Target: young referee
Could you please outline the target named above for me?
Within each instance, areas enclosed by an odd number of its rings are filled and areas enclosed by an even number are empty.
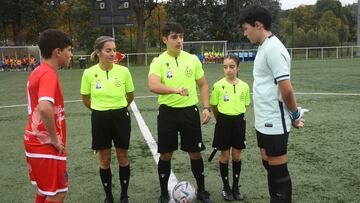
[[[119,174],[121,189],[120,203],[129,203],[128,190],[130,175],[130,168],[128,160],[128,152],[131,128],[130,115],[127,108],[134,98],[134,87],[131,75],[128,68],[113,63],[115,58],[116,52],[115,42],[113,38],[106,36],[101,36],[95,40],[94,51],[91,55],[92,59],[98,59],[99,63],[85,70],[82,77],[81,86],[81,93],[84,105],[91,110],[92,138],[92,149],[99,153],[100,165],[99,171],[101,179],[106,196],[104,203],[112,203],[114,200],[111,189],[112,183],[112,175],[110,166],[111,156],[111,148],[113,142],[116,149],[116,153],[119,166]]]
[[[224,71],[225,77],[214,84],[210,101],[216,121],[213,144],[213,147],[221,151],[219,165],[220,173],[223,183],[223,189],[222,193],[223,197],[226,201],[239,200],[244,200],[244,195],[239,190],[239,183],[241,167],[241,150],[245,148],[246,117],[245,116],[246,106],[250,105],[250,93],[248,84],[240,80],[237,76],[239,69],[239,58],[235,55],[229,55],[224,58]],[[230,188],[228,174],[228,164],[230,157],[230,151],[231,149],[233,176],[233,181],[232,188]]]
[[[205,78],[201,63],[197,57],[181,50],[183,43],[183,29],[181,25],[177,23],[166,23],[163,28],[162,33],[162,38],[167,47],[166,51],[158,57],[154,59],[150,66],[150,70],[148,76],[148,84],[150,91],[159,94],[158,101],[160,105],[157,119],[158,131],[158,150],[160,157],[158,164],[158,172],[161,189],[160,203],[169,203],[169,196],[167,187],[171,169],[171,160],[173,153],[178,147],[178,133],[180,134],[181,146],[181,150],[188,152],[191,162],[191,168],[197,183],[198,189],[198,199],[203,202],[208,203],[214,202],[209,198],[209,193],[205,190],[204,175],[204,167],[201,152],[205,147],[202,141],[201,125],[199,113],[202,112],[202,123],[205,124],[210,120],[210,111],[208,85]],[[203,108],[201,111],[197,106],[198,100],[196,86],[199,87]]]
[[[288,136],[290,131],[291,124],[296,128],[300,128],[304,126],[303,112],[297,107],[296,98],[290,80],[290,71],[291,61],[290,56],[286,48],[282,43],[271,31],[271,15],[268,10],[260,6],[251,6],[244,12],[240,22],[244,31],[244,35],[253,43],[260,43],[255,59],[253,73],[254,77],[253,90],[253,98],[255,118],[255,124],[258,146],[259,147],[263,164],[268,173],[268,185],[270,196],[270,202],[283,203],[287,203],[291,202],[292,192],[292,184],[287,165],[288,160],[287,153]]]

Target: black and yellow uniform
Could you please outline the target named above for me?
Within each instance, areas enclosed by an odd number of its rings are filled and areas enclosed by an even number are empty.
[[[178,134],[180,131],[181,141],[181,150],[188,152],[198,152],[205,149],[202,139],[199,111],[197,106],[198,100],[196,88],[196,81],[204,76],[202,65],[197,56],[181,51],[178,57],[172,57],[166,52],[163,53],[158,57],[154,59],[150,66],[149,75],[153,74],[160,77],[161,83],[169,87],[179,88],[184,87],[188,88],[189,96],[183,96],[176,94],[159,95],[158,100],[160,105],[158,119],[158,152],[162,153],[174,151],[178,148]]]
[[[127,109],[128,104],[126,98],[126,94],[134,91],[134,87],[131,75],[127,67],[114,64],[111,70],[107,71],[100,69],[99,63],[85,70],[82,77],[81,85],[81,89],[80,91],[82,95],[90,95],[91,99],[91,106],[92,112],[91,116],[92,124],[92,134],[93,138],[92,147],[95,150],[111,148],[113,140],[116,148],[128,149],[131,129],[130,120],[130,115]]]
[[[238,79],[236,84],[230,84],[225,77],[214,84],[211,96],[210,103],[213,106],[217,106],[218,112],[217,120],[215,128],[213,146],[214,147],[220,150],[227,150],[233,147],[240,149],[245,149],[245,140],[246,120],[244,115],[246,110],[246,106],[250,105],[250,95],[249,88],[248,84]]]

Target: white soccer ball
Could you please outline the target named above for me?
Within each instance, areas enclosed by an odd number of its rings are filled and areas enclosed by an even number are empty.
[[[181,181],[176,184],[173,189],[172,192],[173,199],[174,199],[176,203],[191,203],[195,202],[196,198],[197,189],[188,181]]]

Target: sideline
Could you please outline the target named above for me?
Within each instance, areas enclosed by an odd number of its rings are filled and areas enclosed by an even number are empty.
[[[158,147],[156,142],[153,137],[149,129],[139,111],[135,102],[133,101],[130,105],[130,106],[135,117],[137,121],[139,127],[144,138],[145,138],[146,142],[149,147],[154,159],[157,165],[159,158],[159,154],[157,151]],[[168,189],[170,196],[171,198],[172,196],[172,190],[177,183],[178,181],[175,175],[171,169],[171,173],[169,179],[168,185]]]

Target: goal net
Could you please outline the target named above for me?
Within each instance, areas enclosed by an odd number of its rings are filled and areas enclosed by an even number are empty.
[[[184,42],[183,46],[183,50],[184,50],[192,54],[193,54],[197,55],[200,61],[204,63],[222,63],[224,57],[227,53],[227,41],[187,41],[189,42]]]

